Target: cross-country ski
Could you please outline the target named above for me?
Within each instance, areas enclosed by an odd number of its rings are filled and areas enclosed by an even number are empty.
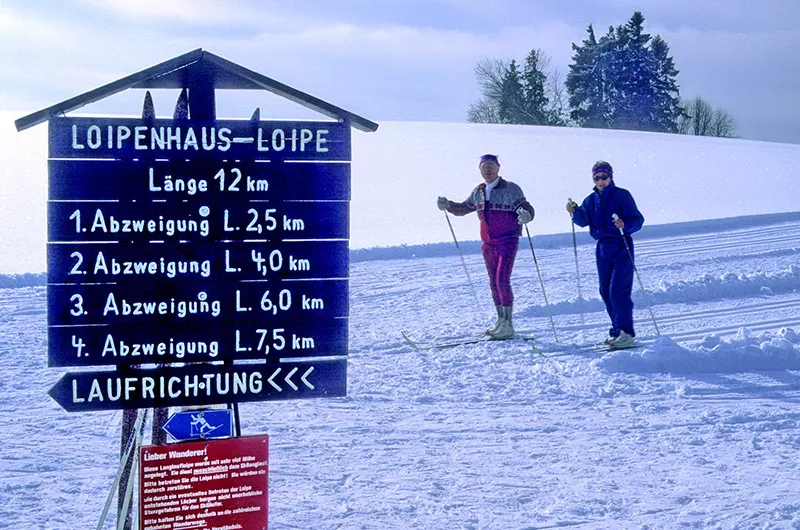
[[[516,334],[510,337],[500,339],[487,335],[476,337],[470,337],[439,340],[435,340],[428,342],[423,342],[412,339],[403,331],[401,334],[405,342],[414,348],[420,350],[431,350],[451,348],[462,346],[466,346],[484,343],[497,343],[509,341],[522,341],[527,342],[538,351],[534,344],[537,338]]]

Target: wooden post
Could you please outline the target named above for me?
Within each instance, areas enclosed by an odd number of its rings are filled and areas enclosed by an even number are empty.
[[[123,514],[124,498],[127,490],[127,486],[131,478],[131,470],[134,459],[137,458],[137,448],[134,447],[129,459],[125,462],[120,477],[120,481],[117,494],[118,496],[117,527],[119,528],[120,520],[124,518],[125,522],[123,528],[126,530],[130,530],[132,523],[130,504]],[[137,434],[133,429],[140,410],[136,409],[123,410],[120,444],[120,459],[122,459],[128,444],[132,443]],[[141,117],[144,122],[153,122],[156,117],[153,100],[149,91],[147,91],[144,98]],[[117,371],[124,371],[127,367],[117,365]]]

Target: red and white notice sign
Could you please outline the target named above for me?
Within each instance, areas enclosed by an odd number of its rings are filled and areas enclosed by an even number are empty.
[[[209,441],[142,447],[140,454],[139,520],[141,530],[266,530],[268,519],[268,435]]]

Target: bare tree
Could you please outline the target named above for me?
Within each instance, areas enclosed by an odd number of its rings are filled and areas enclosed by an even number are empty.
[[[679,117],[677,123],[677,134],[689,134],[691,129],[692,119],[688,112],[688,108],[682,105],[683,113]]]
[[[712,106],[700,97],[699,96],[695,98],[692,104],[690,113],[692,117],[692,126],[691,133],[695,135],[704,136],[710,136],[711,125],[713,118],[714,111]]]
[[[682,134],[689,134],[703,136],[728,137],[733,137],[735,129],[735,123],[731,115],[725,109],[715,109],[707,102],[699,96],[692,101],[682,105],[684,114],[678,121],[678,132]]]
[[[506,70],[505,64],[500,59],[484,59],[475,64],[474,73],[480,86],[483,99],[476,103],[470,105],[467,114],[468,121],[474,123],[500,123],[499,104],[502,93],[503,78]]]
[[[471,104],[467,112],[467,121],[473,123],[500,123],[499,109],[495,102],[487,99],[484,99],[476,103]]]
[[[683,107],[684,115],[683,119],[679,121],[679,131],[684,134],[688,134],[702,136],[707,136],[709,131],[714,109],[704,100],[698,96],[693,100],[684,104]]]
[[[548,79],[546,86],[546,95],[549,101],[548,110],[550,117],[550,123],[553,125],[564,126],[568,124],[568,97],[559,70],[554,69]]]
[[[483,95],[489,98],[499,100],[502,94],[502,85],[507,66],[502,60],[496,59],[483,59],[476,64],[474,71],[475,75],[479,82]]]
[[[726,110],[718,108],[714,110],[711,126],[711,136],[730,138],[734,137],[735,130],[735,126],[733,118]]]

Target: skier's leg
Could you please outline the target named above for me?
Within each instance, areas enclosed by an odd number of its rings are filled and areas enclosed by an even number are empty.
[[[634,268],[630,257],[621,242],[621,250],[614,255],[613,270],[610,285],[610,294],[613,312],[612,321],[615,328],[635,337],[633,322],[633,302],[631,296],[634,278]],[[630,243],[631,257],[633,254],[632,242]]]
[[[612,326],[609,330],[609,337],[615,337],[619,334],[619,330],[614,326],[614,315],[610,291],[613,266],[608,246],[608,244],[598,240],[596,248],[596,262],[598,274],[599,290],[600,295],[604,303],[608,315],[612,322]]]
[[[482,246],[482,252],[488,276],[493,302],[496,308],[497,314],[497,318],[493,326],[485,330],[486,334],[490,335],[494,334],[502,322],[504,315],[503,308],[500,303],[500,296],[495,279],[497,267],[497,255],[493,247],[485,243]]]
[[[486,334],[493,336],[502,325],[505,317],[505,309],[501,304],[502,297],[497,280],[497,272],[500,265],[500,255],[494,245],[488,245],[484,243],[482,248],[483,252],[483,260],[486,265],[486,271],[489,275],[489,287],[492,292],[492,300],[497,311],[497,319],[492,327],[486,330]]]
[[[497,245],[497,250],[499,257],[497,264],[495,280],[501,305],[503,312],[503,316],[495,330],[491,334],[494,338],[501,339],[510,338],[514,336],[514,331],[512,322],[513,304],[513,294],[510,279],[518,246],[518,238],[511,241],[507,241]]]
[[[482,246],[482,251],[486,268],[487,270],[492,297],[495,306],[501,306],[501,299],[496,280],[499,257],[495,247],[484,243]]]
[[[500,305],[504,307],[509,307],[513,305],[513,292],[511,286],[511,276],[518,247],[518,238],[513,241],[506,243],[497,247],[499,257],[497,264],[495,279],[500,300]]]

